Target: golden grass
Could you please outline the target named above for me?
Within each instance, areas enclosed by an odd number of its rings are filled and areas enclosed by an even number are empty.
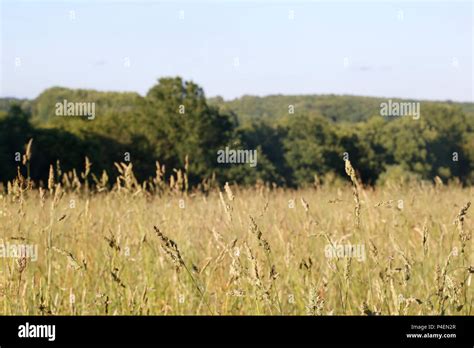
[[[106,189],[106,178],[98,180],[94,189],[84,184],[91,164],[86,161],[87,173],[80,179],[71,173],[70,188],[64,179],[61,187],[52,166],[47,191],[30,189],[19,176],[0,197],[0,237],[4,243],[38,245],[37,261],[11,258],[0,258],[0,314],[92,314],[244,314],[335,315],[474,314],[471,280],[473,269],[471,230],[473,226],[469,205],[474,189],[455,186],[425,185],[368,189],[353,181],[353,186],[333,187],[320,186],[316,189],[288,190],[262,187],[245,189],[226,184],[222,189],[210,189],[208,193],[188,192],[186,173],[178,172],[171,188],[163,184],[162,167],[158,164],[154,191],[137,183],[130,165],[116,165],[121,175],[112,191]],[[365,249],[365,261],[343,257],[327,258],[325,251],[326,245],[362,245]]]

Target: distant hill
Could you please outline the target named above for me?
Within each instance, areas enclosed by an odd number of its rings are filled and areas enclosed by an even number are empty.
[[[234,112],[243,123],[253,120],[273,121],[289,114],[289,107],[293,108],[295,114],[318,114],[334,122],[358,122],[366,120],[372,116],[379,115],[381,102],[386,102],[388,98],[341,95],[273,95],[261,97],[246,95],[242,97],[226,101],[220,97],[208,98],[208,103],[217,107],[224,112]],[[44,91],[34,100],[11,98],[0,98],[0,112],[7,111],[12,104],[20,104],[24,110],[32,111],[33,121],[40,124],[47,122],[54,113],[55,103],[62,100],[95,102],[103,111],[112,112],[128,111],[133,109],[134,105],[142,101],[142,97],[137,93],[129,92],[105,92],[93,90],[71,89],[60,87],[53,87]],[[421,101],[423,109],[423,103],[432,104],[458,106],[468,116],[474,117],[474,103],[464,103],[448,101]],[[418,100],[391,98],[395,101],[420,101]]]
[[[289,110],[290,104],[294,109],[294,113],[319,114],[334,122],[356,122],[363,121],[375,115],[379,115],[381,102],[386,102],[388,98],[366,97],[342,95],[297,95],[293,96],[285,95],[272,95],[263,97],[251,96],[247,96],[227,101],[219,97],[209,98],[209,103],[218,107],[224,111],[232,111],[236,113],[241,120],[246,121],[254,119],[267,120],[274,120],[289,114]],[[420,101],[423,109],[423,103],[436,104],[444,104],[457,105],[468,115],[474,116],[474,103],[467,103]],[[413,100],[392,98],[392,100],[403,101],[415,101]]]
[[[138,93],[128,92],[106,92],[93,90],[79,89],[72,89],[60,87],[53,87],[45,90],[36,98],[31,100],[26,99],[8,98],[0,98],[0,114],[7,112],[12,105],[20,105],[22,109],[32,113],[32,121],[36,124],[43,124],[54,120],[55,110],[56,103],[66,100],[72,102],[95,102],[97,110],[101,113],[130,111],[138,104],[142,97]]]
[[[141,97],[138,93],[128,92],[106,92],[93,90],[79,89],[72,89],[60,87],[52,87],[42,92],[36,99],[32,101],[33,109],[33,121],[37,123],[44,123],[54,119],[56,103],[66,100],[69,102],[94,102],[98,113],[114,112],[118,113],[131,110],[137,105]]]
[[[7,112],[12,105],[19,105],[25,110],[29,110],[31,107],[31,100],[26,99],[10,98],[0,98],[0,113],[5,112]]]

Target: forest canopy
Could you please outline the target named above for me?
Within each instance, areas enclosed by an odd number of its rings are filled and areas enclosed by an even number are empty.
[[[27,142],[33,139],[30,174],[33,181],[47,180],[50,165],[60,161],[63,171],[83,168],[86,155],[93,164],[90,170],[98,176],[105,170],[111,175],[115,172],[114,163],[131,161],[138,179],[146,179],[154,175],[156,161],[166,166],[171,174],[173,168],[186,168],[192,186],[214,176],[222,183],[226,181],[252,185],[258,181],[291,187],[310,185],[316,182],[332,182],[344,175],[344,159],[350,159],[363,182],[370,185],[385,183],[389,181],[430,180],[438,177],[445,182],[455,181],[467,184],[474,184],[474,104],[468,103],[392,100],[396,102],[420,102],[420,119],[408,117],[382,117],[379,108],[388,99],[365,97],[326,95],[276,95],[264,97],[248,96],[226,101],[220,97],[206,98],[204,90],[194,82],[175,77],[159,79],[146,95],[55,87],[45,90],[34,100],[0,98],[0,181],[5,182],[17,176],[18,153],[23,153]],[[226,149],[258,151],[258,166],[217,162],[217,152]],[[95,117],[57,117],[56,104],[67,103],[94,103]]]

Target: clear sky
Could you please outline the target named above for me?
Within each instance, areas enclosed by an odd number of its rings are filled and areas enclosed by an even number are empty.
[[[269,1],[173,1],[55,1],[33,1],[1,0],[1,29],[0,96],[35,97],[47,87],[57,86],[146,93],[159,77],[180,75],[201,85],[208,96],[222,95],[226,100],[244,95],[293,94],[340,94],[464,101],[473,101],[473,1],[376,2],[344,1],[295,2]]]

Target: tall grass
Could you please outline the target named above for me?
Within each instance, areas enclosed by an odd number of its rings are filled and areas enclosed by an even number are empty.
[[[163,168],[157,162],[157,177],[143,183],[136,182],[131,164],[117,164],[119,176],[112,189],[106,173],[92,185],[87,184],[91,164],[87,159],[83,174],[62,173],[52,167],[46,189],[33,188],[28,179],[19,175],[0,196],[0,236],[2,243],[38,245],[38,260],[0,257],[0,314],[26,314],[31,315],[84,314],[209,314],[394,315],[419,314],[474,315],[471,277],[473,268],[471,231],[473,224],[469,209],[474,189],[451,186],[422,184],[371,189],[365,188],[357,182],[354,168],[348,164],[346,169],[352,181],[341,187],[321,186],[297,190],[270,187],[244,188],[228,184],[220,188],[210,188],[205,193],[188,190],[186,170],[177,171],[170,184],[164,182]],[[328,257],[325,251],[326,245],[364,245],[365,260],[342,256]],[[301,205],[293,204],[295,197],[300,197]]]

